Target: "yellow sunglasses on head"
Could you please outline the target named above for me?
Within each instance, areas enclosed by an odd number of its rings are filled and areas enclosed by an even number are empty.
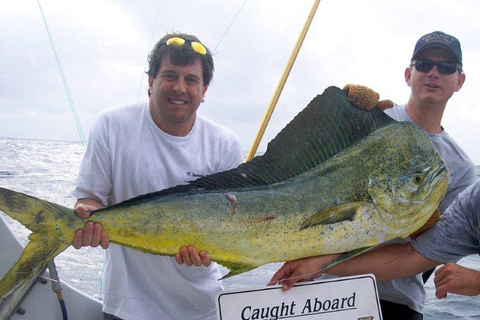
[[[205,46],[199,42],[195,41],[191,39],[186,39],[179,37],[173,37],[166,40],[165,44],[168,46],[173,44],[177,45],[181,45],[185,44],[185,42],[189,43],[194,51],[204,56],[207,52],[207,50]]]

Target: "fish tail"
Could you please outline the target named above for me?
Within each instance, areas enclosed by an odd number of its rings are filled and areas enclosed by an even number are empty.
[[[25,248],[20,258],[0,281],[0,295],[1,299],[5,298],[13,292],[35,279],[42,273],[50,260],[67,248],[71,244],[66,244],[56,239],[48,239],[48,236],[42,236],[34,238],[30,237],[30,241]]]
[[[71,245],[75,230],[75,226],[81,226],[81,219],[76,218],[73,210],[53,203],[7,189],[0,188],[0,210],[19,222],[32,231],[29,237],[29,242],[25,248],[20,258],[11,268],[0,281],[0,297],[3,299],[14,291],[23,287],[29,282],[37,278],[40,273],[44,270],[50,260]]]

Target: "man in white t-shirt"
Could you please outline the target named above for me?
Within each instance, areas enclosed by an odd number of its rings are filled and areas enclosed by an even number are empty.
[[[133,197],[186,183],[197,178],[236,167],[242,162],[242,149],[237,135],[232,131],[198,115],[197,111],[213,75],[214,66],[211,52],[193,35],[176,33],[168,34],[158,41],[149,56],[149,99],[148,103],[140,102],[108,108],[99,115],[91,129],[88,146],[77,177],[74,195],[78,200],[75,206],[75,213],[80,217],[88,220],[91,210],[115,204]],[[84,230],[77,231],[72,245],[78,249],[84,246],[100,246],[106,250],[105,270],[103,278],[103,308],[105,319],[149,320],[154,319],[216,319],[214,297],[216,292],[222,289],[218,265],[211,262],[206,252],[197,253],[193,247],[181,247],[176,257],[157,256],[110,243],[100,224],[87,222]]]

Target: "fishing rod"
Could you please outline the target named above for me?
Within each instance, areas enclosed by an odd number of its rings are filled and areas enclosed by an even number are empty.
[[[282,75],[267,109],[261,124],[257,132],[256,136],[248,153],[245,159],[245,162],[250,161],[254,156],[257,150],[264,133],[272,115],[281,93],[301,47],[314,16],[318,7],[320,0],[315,0],[311,10],[309,14],[302,30],[298,38],[295,46],[292,52]]]

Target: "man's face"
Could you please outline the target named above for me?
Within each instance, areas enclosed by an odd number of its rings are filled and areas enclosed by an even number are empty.
[[[407,83],[411,88],[413,97],[425,103],[439,103],[446,104],[449,98],[456,92],[460,90],[465,80],[465,74],[461,73],[457,71],[452,74],[441,74],[436,65],[429,72],[421,72],[415,69],[415,65],[407,68],[405,72],[405,79]],[[435,48],[425,50],[419,55],[417,59],[428,59],[436,62],[441,61],[454,61],[453,56],[446,50]]]
[[[155,123],[164,131],[173,135],[185,136],[191,130],[196,118],[196,112],[201,102],[208,87],[203,84],[202,67],[200,60],[197,60],[194,65],[178,66],[172,64],[168,56],[161,61],[161,66],[155,78],[149,77],[150,100],[149,107]]]

